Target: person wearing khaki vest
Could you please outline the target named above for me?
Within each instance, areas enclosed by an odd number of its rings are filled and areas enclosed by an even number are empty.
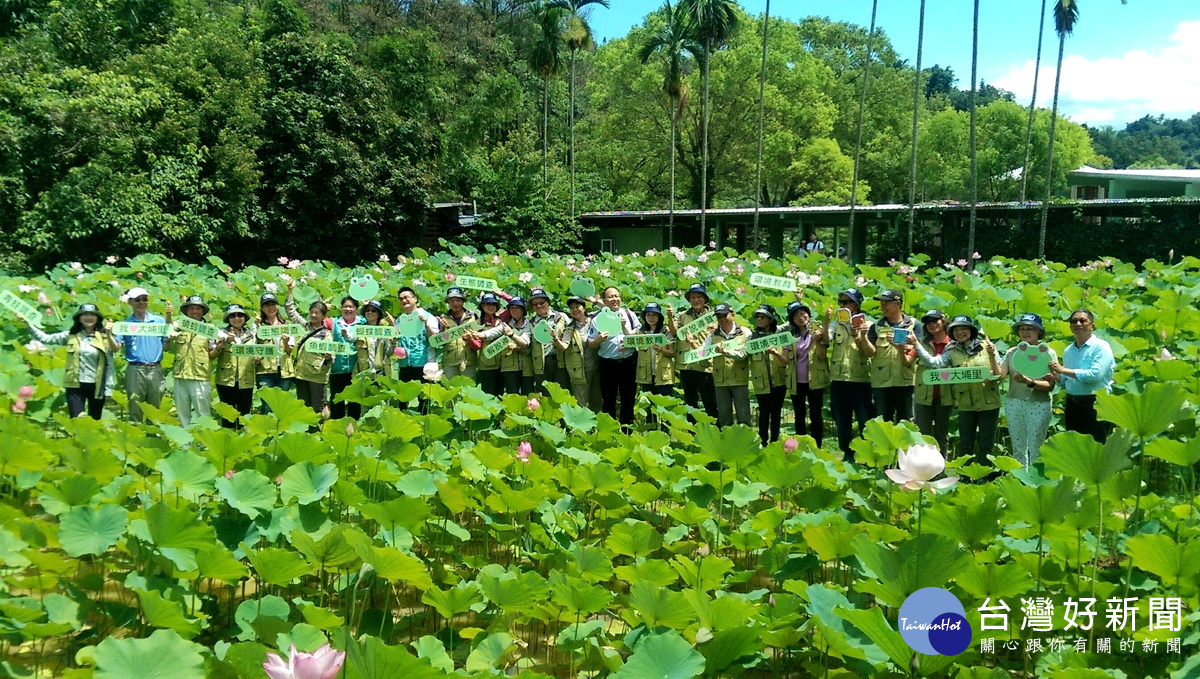
[[[294,339],[287,335],[277,338],[259,339],[258,343],[275,345],[277,357],[256,357],[256,387],[260,389],[267,387],[276,387],[284,391],[290,391],[295,377],[294,360],[289,349]],[[256,327],[279,325],[286,325],[286,321],[281,317],[277,297],[274,293],[268,292],[260,296],[260,312],[255,322]],[[261,406],[265,414],[270,412],[269,406],[264,402]]]
[[[115,340],[95,304],[86,303],[81,305],[73,317],[73,323],[69,330],[50,334],[25,321],[35,338],[46,345],[66,345],[68,354],[63,381],[67,396],[68,412],[71,418],[79,417],[85,412],[93,419],[101,419],[106,399],[112,392],[115,382],[114,356],[120,345]]]
[[[326,385],[333,358],[332,354],[307,351],[304,347],[309,340],[327,340],[329,333],[326,324],[329,309],[327,304],[319,300],[312,302],[309,307],[307,319],[298,312],[293,295],[294,280],[288,281],[289,293],[285,302],[285,309],[291,321],[305,326],[306,332],[296,343],[294,349],[289,345],[287,349],[293,353],[297,395],[303,403],[324,417],[328,417],[327,396]]]
[[[838,294],[839,309],[836,316],[831,308],[826,311],[826,340],[830,345],[831,367],[830,406],[837,431],[838,443],[846,461],[853,462],[854,454],[850,444],[856,434],[861,435],[866,424],[875,415],[870,380],[869,360],[863,350],[867,342],[866,331],[871,322],[861,313],[862,293],[855,288],[849,288]],[[858,428],[853,429],[853,420],[857,420]]]
[[[501,353],[501,373],[506,394],[514,393],[525,395],[532,393],[534,384],[533,361],[531,353],[532,333],[532,322],[526,317],[527,307],[524,299],[518,296],[511,299],[507,307],[510,317],[506,324],[511,328],[510,335],[513,341],[510,347]]]
[[[943,456],[949,457],[951,453],[948,442],[949,426],[951,415],[954,408],[953,394],[950,388],[928,382],[923,370],[917,370],[914,398],[914,420],[922,434],[934,437]],[[948,319],[944,312],[939,309],[931,309],[922,316],[923,333],[918,335],[918,341],[932,355],[936,356],[944,353],[951,341],[946,328]]]
[[[570,387],[567,372],[560,359],[560,353],[557,349],[553,338],[561,335],[569,319],[567,315],[552,308],[550,295],[543,288],[532,288],[528,302],[532,312],[528,315],[534,331],[540,325],[545,323],[550,331],[551,342],[543,344],[537,337],[537,333],[532,331],[531,355],[533,362],[534,387],[543,394],[549,394],[543,383],[550,381],[565,389]]]
[[[711,364],[710,359],[687,364],[683,363],[685,353],[700,347],[716,327],[715,322],[698,332],[685,336],[678,333],[679,329],[696,320],[710,311],[709,307],[710,299],[704,285],[698,283],[690,286],[684,296],[691,307],[677,315],[668,304],[667,311],[668,329],[676,338],[674,350],[676,368],[679,373],[679,380],[685,404],[694,408],[701,402],[706,413],[711,417],[718,417]]]
[[[216,355],[215,342],[205,337],[189,332],[178,332],[167,341],[167,349],[175,354],[172,372],[174,383],[173,390],[177,415],[183,427],[189,426],[193,413],[200,417],[211,417],[211,359]],[[189,296],[180,309],[187,317],[202,322],[210,309],[199,296]]]
[[[472,380],[476,379],[477,352],[471,347],[464,335],[442,346],[441,364],[444,378],[448,380],[461,375],[468,377]],[[465,307],[466,298],[463,289],[458,287],[450,287],[447,292],[444,299],[449,310],[439,318],[440,330],[445,331],[477,320],[477,315]]]
[[[788,393],[789,369],[794,359],[791,347],[775,347],[748,357],[751,380],[758,406],[758,424],[760,439],[763,446],[779,439],[783,405]],[[778,321],[774,307],[763,303],[753,314],[756,327],[749,339],[756,339],[776,334],[778,330]]]
[[[256,366],[254,357],[233,355],[230,346],[256,343],[253,330],[247,328],[248,314],[240,305],[232,304],[225,309],[224,321],[227,325],[215,344],[216,374],[216,387],[220,401],[232,406],[243,416],[248,416],[251,410],[256,379]],[[233,429],[236,423],[222,418],[222,426]]]
[[[713,309],[717,319],[717,327],[705,342],[705,346],[711,346],[717,354],[712,359],[713,378],[718,411],[718,427],[733,425],[736,416],[737,423],[751,426],[749,392],[749,363],[745,348],[745,343],[751,331],[735,323],[730,306],[726,304],[719,304]]]
[[[991,465],[986,456],[993,452],[1001,402],[998,377],[1002,374],[995,347],[990,341],[980,335],[979,328],[970,316],[958,315],[947,325],[953,341],[942,355],[932,356],[919,342],[913,341],[909,345],[915,347],[922,362],[932,368],[979,368],[987,373],[988,377],[984,382],[957,383],[949,385],[957,407],[960,438],[958,456],[975,455],[975,462],[985,466]]]
[[[393,368],[394,349],[397,343],[391,338],[357,337],[354,343],[357,356],[355,371],[356,375],[363,374],[373,380],[375,376],[396,377]],[[381,303],[375,300],[367,300],[361,307],[362,316],[366,319],[365,325],[392,327],[396,319],[389,313],[384,312]]]
[[[867,332],[867,340],[862,348],[863,354],[870,358],[870,370],[874,404],[876,414],[893,423],[912,419],[912,413],[916,352],[907,347],[907,336],[916,330],[915,320],[902,312],[902,294],[896,289],[886,289],[873,298],[880,303],[882,318],[871,324]]]
[[[591,320],[586,311],[586,300],[580,297],[574,296],[567,301],[570,319],[564,328],[562,335],[555,339],[556,346],[562,355],[562,364],[567,371],[571,390],[578,404],[599,413],[602,406],[602,397],[600,392],[598,374],[598,354],[592,349],[587,341]]]
[[[819,449],[823,445],[824,425],[823,417],[824,395],[830,381],[830,375],[828,355],[828,341],[821,327],[812,328],[811,309],[798,300],[789,304],[787,308],[789,328],[795,340],[789,355],[793,363],[788,376],[788,390],[791,396],[795,419],[795,433],[799,435],[812,435]]]
[[[465,337],[473,351],[479,352],[476,375],[479,386],[484,392],[498,397],[503,394],[503,380],[501,370],[501,356],[497,355],[491,358],[484,357],[483,350],[490,344],[505,335],[511,335],[513,328],[499,318],[499,301],[495,294],[489,292],[481,295],[479,302],[479,321],[482,329],[468,333]]]
[[[674,351],[673,343],[674,337],[666,330],[664,312],[658,303],[647,303],[642,312],[642,329],[636,334],[647,335],[664,335],[667,343],[637,348],[637,361],[636,382],[644,392],[655,395],[668,396],[674,395],[675,389],[674,363],[672,359]],[[646,419],[647,424],[657,424],[658,418],[653,414],[654,406],[650,405]]]

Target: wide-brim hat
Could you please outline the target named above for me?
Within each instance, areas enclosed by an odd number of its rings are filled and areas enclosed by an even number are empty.
[[[102,315],[96,305],[91,303],[82,303],[73,316],[73,321],[77,321],[81,315],[88,313],[96,315],[99,319]]]
[[[198,306],[202,308],[203,314],[207,315],[210,309],[200,296],[193,295],[188,297],[180,307],[181,311],[185,311],[189,306]]]
[[[1045,330],[1042,318],[1038,314],[1032,313],[1023,313],[1012,326],[1013,330],[1016,331],[1022,326],[1028,326],[1033,327],[1044,335]]]
[[[361,311],[365,312],[369,308],[373,309],[382,316],[384,311],[380,302],[376,300],[367,300],[362,304]]]
[[[227,323],[231,316],[239,314],[249,319],[249,315],[241,305],[235,304],[230,304],[225,308],[223,320]]]
[[[855,304],[861,306],[864,299],[863,293],[856,288],[847,288],[839,293],[839,297],[843,295],[851,298]]]
[[[508,308],[519,307],[526,311],[527,306],[523,297],[518,296],[512,298],[507,305]]]
[[[493,304],[498,307],[500,304],[499,300],[495,294],[489,292],[481,295],[479,299],[479,306],[481,307],[486,304]]]
[[[950,322],[947,327],[947,330],[952,332],[956,327],[966,327],[970,329],[972,333],[972,337],[975,337],[979,333],[979,328],[971,317],[967,315],[956,315]]]
[[[531,290],[528,298],[531,303],[534,299],[543,298],[550,302],[551,297],[543,288],[535,288]]]
[[[642,319],[644,322],[646,314],[651,313],[659,314],[660,318],[664,317],[664,313],[660,304],[652,302],[646,304],[641,313]]]
[[[786,309],[788,321],[792,321],[797,312],[804,310],[811,318],[812,314],[811,308],[799,301],[794,301],[789,303]]]
[[[684,300],[692,293],[700,293],[704,298],[706,304],[711,300],[706,290],[706,287],[702,284],[697,283],[690,286],[684,294]]]

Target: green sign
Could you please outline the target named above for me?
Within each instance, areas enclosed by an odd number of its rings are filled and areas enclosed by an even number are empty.
[[[354,346],[349,343],[325,340],[318,340],[312,339],[304,343],[304,350],[310,353],[342,355],[352,355],[356,353]]]
[[[397,329],[389,325],[359,325],[353,327],[353,333],[356,338],[392,338],[398,335]]]
[[[512,343],[512,338],[508,336],[502,336],[483,349],[482,353],[485,358],[491,360],[508,348]]]
[[[758,287],[791,292],[795,292],[798,288],[797,280],[786,277],[774,276],[761,273],[752,273],[749,279],[750,284]]]
[[[480,327],[477,321],[471,321],[443,331],[429,338],[430,345],[435,348],[439,348],[449,343],[457,340],[476,329]]]
[[[262,325],[257,328],[257,335],[260,339],[267,340],[278,339],[284,335],[297,335],[301,336],[305,334],[306,330],[304,326],[297,324],[286,324],[282,325]]]
[[[714,313],[710,311],[702,316],[678,329],[678,337],[687,338],[705,331],[715,322],[716,318]]]
[[[711,358],[717,353],[714,347],[708,346],[689,351],[684,354],[684,364],[687,365]]]
[[[538,342],[544,345],[552,344],[553,340],[553,335],[549,321],[544,321],[536,324],[533,330],[533,338]]]
[[[499,287],[496,281],[492,279],[465,275],[458,275],[455,279],[455,284],[464,288],[491,291],[498,289]]]
[[[1012,368],[1022,375],[1032,379],[1040,379],[1049,373],[1050,351],[1049,347],[1043,342],[1036,345],[1031,345],[1023,341],[1018,344],[1011,361]]]
[[[602,333],[606,333],[611,337],[622,333],[623,329],[623,325],[619,316],[610,309],[606,308],[598,314],[593,320],[595,327]]]
[[[184,332],[189,332],[215,341],[220,335],[221,331],[216,326],[184,316],[175,321],[176,328]]]
[[[946,385],[976,383],[994,379],[990,369],[979,367],[959,367],[927,370],[923,373],[924,383],[928,385]]]
[[[570,283],[569,289],[572,295],[587,299],[596,295],[596,288],[594,283],[591,279],[577,278]]]
[[[626,347],[639,349],[657,346],[664,346],[669,343],[666,334],[636,334],[625,336],[623,342]]]
[[[374,298],[378,295],[379,289],[379,285],[374,279],[372,275],[368,273],[360,277],[352,277],[350,281],[349,296],[358,301],[363,302]]]
[[[419,337],[424,333],[426,328],[425,323],[416,312],[400,316],[396,322],[396,329],[400,337],[411,338]]]
[[[37,308],[19,297],[10,291],[6,290],[0,293],[0,305],[12,311],[17,315],[33,325],[40,327],[41,321]]]
[[[123,336],[152,336],[165,337],[170,333],[171,327],[165,323],[148,323],[118,322],[113,324],[112,331],[114,335]]]
[[[248,357],[273,358],[279,355],[278,349],[272,344],[236,344],[229,347],[231,354],[236,357]]]
[[[756,354],[766,351],[771,348],[786,346],[794,343],[795,339],[789,331],[784,331],[775,334],[750,340],[746,342],[746,350],[748,354]]]

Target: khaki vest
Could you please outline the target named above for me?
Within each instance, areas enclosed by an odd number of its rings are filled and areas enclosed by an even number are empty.
[[[209,355],[210,341],[205,337],[188,332],[182,332],[169,340],[170,350],[175,353],[175,357],[172,370],[175,379],[185,379],[203,381],[209,381],[211,377],[211,363]]]
[[[653,347],[637,349],[638,358],[636,372],[636,383],[646,385],[673,385],[675,381],[675,366],[673,357],[656,351]]]
[[[534,375],[544,375],[546,360],[551,357],[558,357],[560,353],[552,341],[549,345],[544,345],[531,335],[531,343],[530,347]],[[557,336],[561,334],[566,324],[569,320],[564,314],[552,310],[545,319],[535,314],[530,317],[531,330],[541,323],[549,323],[552,333]]]
[[[281,378],[288,379],[295,377],[294,355],[282,351],[282,340],[264,340],[260,339],[256,341],[261,344],[273,344],[280,350],[280,357],[263,358],[257,365],[256,373],[269,375],[278,372]],[[259,328],[264,324],[260,323]]]
[[[492,340],[484,340],[477,355],[477,362],[478,370],[500,370],[502,359],[504,352],[490,359],[484,356],[483,350],[493,342],[503,336],[503,333]],[[502,322],[497,318],[497,325],[491,327],[484,325],[483,332],[497,327]]]
[[[253,357],[237,357],[233,356],[230,345],[226,345],[217,355],[216,378],[216,384],[220,386],[244,388],[253,388],[256,383],[256,365]],[[246,340],[237,344],[251,344],[256,342],[253,334],[248,328],[242,337]]]
[[[747,386],[749,381],[749,361],[745,353],[744,346],[730,355],[722,354],[715,354],[711,360],[715,387],[726,387]],[[710,336],[714,347],[727,341],[722,335],[715,332]],[[749,330],[741,326],[737,326],[740,332],[728,341],[741,337],[748,340]]]
[[[113,368],[113,356],[108,341],[108,335],[100,332],[98,327],[93,335],[91,343],[101,354],[97,366],[95,383],[94,398],[100,398],[104,395],[109,373]],[[66,344],[67,348],[67,361],[64,377],[64,388],[79,388],[80,356],[82,333],[73,333],[68,336]]]
[[[795,351],[794,346],[786,346],[778,349],[787,362],[782,363],[768,351],[755,354],[748,357],[751,382],[755,395],[762,395],[769,394],[774,388],[781,387],[787,388],[790,381],[793,391],[796,380],[795,371]]]
[[[319,383],[326,383],[333,362],[325,360],[324,354],[307,352],[301,344],[293,349],[296,378],[305,381]],[[323,340],[328,337],[329,331],[323,328],[308,338],[312,340]]]
[[[879,321],[875,324],[876,336],[876,354],[870,358],[871,382],[873,388],[902,387],[914,386],[915,364],[905,365],[905,356],[908,346],[893,344],[892,339],[894,334],[893,327],[906,328],[912,333],[915,329],[915,320],[906,316],[895,326],[881,326]]]
[[[711,360],[698,361],[687,365],[683,363],[684,355],[689,351],[699,348],[717,327],[715,319],[705,330],[692,335],[688,339],[679,334],[676,338],[674,359],[676,367],[680,370],[688,370],[708,373],[712,372]],[[675,316],[675,329],[680,328],[708,313],[711,309],[706,309],[698,314],[691,308]]]
[[[477,352],[461,337],[441,347],[442,355],[441,364],[444,369],[456,365],[460,370],[464,370],[468,367],[476,365],[478,361]],[[439,317],[441,331],[447,330],[478,319],[477,315],[471,311],[465,309],[460,323],[448,312]]]
[[[959,411],[973,412],[994,410],[1000,408],[999,378],[979,383],[956,384],[948,386],[953,395],[954,403]],[[968,355],[965,350],[958,346],[953,346],[949,350],[953,367],[982,367],[989,375],[991,371],[991,363],[986,348],[973,355]],[[942,391],[943,395],[948,389],[943,384]]]
[[[374,360],[375,370],[379,374],[389,377],[393,377],[393,350],[395,346],[394,341],[388,338],[361,338],[355,340],[356,357],[355,374],[370,370],[372,352]]]
[[[586,384],[585,345],[588,325],[576,329],[571,321],[565,328],[564,338],[568,341],[568,348],[561,353],[560,365],[566,369],[572,384]]]
[[[917,370],[914,398],[915,403],[930,407],[933,403],[933,394],[936,385],[927,384],[924,379],[926,367],[921,365]],[[939,406],[954,406],[954,401],[953,391],[948,385],[941,385],[939,393]],[[927,351],[932,355],[936,355],[936,348],[928,338],[921,341]]]
[[[516,343],[516,336],[523,334],[527,339],[531,339],[532,322],[525,318],[521,326],[517,326],[515,321],[508,322],[514,331],[512,341],[508,349],[500,354],[501,372],[516,372],[526,377],[533,376],[533,362],[531,354],[531,343],[523,348],[518,347]]]
[[[843,323],[836,323],[834,337],[830,347],[831,359],[831,380],[846,382],[871,382],[869,358],[859,349],[848,325]]]

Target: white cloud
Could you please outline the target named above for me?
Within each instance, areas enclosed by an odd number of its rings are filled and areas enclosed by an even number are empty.
[[[1121,56],[1090,59],[1070,54],[1071,38],[1067,39],[1059,101],[1059,112],[1077,122],[1120,127],[1147,114],[1174,117],[1189,117],[1200,111],[1200,20],[1180,23],[1167,43],[1158,48],[1133,50]],[[990,83],[1015,93],[1018,101],[1027,105],[1031,94],[1034,62],[1029,61],[1019,66],[1013,66]],[[1057,38],[1049,35],[1043,55],[1043,65],[1038,75],[1038,107],[1049,108],[1052,101],[1057,50]]]

